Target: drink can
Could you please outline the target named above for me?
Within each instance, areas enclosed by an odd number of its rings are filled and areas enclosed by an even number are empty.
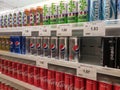
[[[80,42],[80,38],[74,37],[70,37],[69,40],[69,61],[79,62],[80,58],[80,49],[81,51],[80,46],[81,48]]]
[[[50,37],[43,37],[42,41],[43,40],[42,42],[43,44],[43,56],[48,57],[50,57]]]
[[[13,73],[12,68],[12,62],[10,61],[8,61],[8,75],[11,76],[12,76],[12,71]]]
[[[7,51],[10,51],[10,37],[8,35],[5,40],[5,46],[7,47],[5,47]]]
[[[4,15],[4,26],[7,27],[8,27],[8,16],[6,15]]]
[[[10,36],[10,52],[15,52],[15,40],[14,36]]]
[[[68,57],[69,50],[68,49],[69,45],[68,44],[69,42],[67,37],[60,37],[59,40],[59,59],[66,60],[68,61],[69,60]]]
[[[28,65],[28,83],[30,84],[34,84],[34,66]]]
[[[97,81],[95,81],[87,79],[86,82],[86,90],[97,90]]]
[[[48,71],[48,77],[47,75],[48,79],[48,89],[51,90],[55,90],[55,71],[49,70]]]
[[[36,46],[35,46],[37,42],[37,41],[36,37],[30,37],[30,52],[32,55],[36,55],[37,51],[36,50]]]
[[[2,64],[2,72],[4,75],[4,64],[5,60],[3,58],[1,62]]]
[[[113,88],[113,90],[120,90],[120,85],[119,84],[115,84]]]
[[[81,78],[76,76],[75,79],[75,83],[74,90],[85,90],[85,79]]]
[[[55,78],[56,76],[55,80],[56,78],[56,89],[54,90],[64,90],[64,73],[60,72],[56,72]]]
[[[41,68],[40,71],[40,85],[42,89],[47,90],[47,69],[45,69]]]
[[[42,41],[42,37],[37,37],[37,41],[36,45],[37,55],[38,55],[42,56],[43,54]]]
[[[51,51],[51,58],[59,59],[57,58],[59,58],[59,50],[58,52],[59,48],[59,46],[58,42],[59,44],[58,39],[57,37],[51,37],[51,43],[50,47]]]
[[[28,65],[26,64],[22,64],[22,79],[24,82],[28,82]]]
[[[26,49],[26,54],[30,54],[30,37],[26,37],[26,45],[25,43]]]
[[[10,13],[8,16],[8,26],[11,27],[13,26],[13,15]]]
[[[105,83],[103,82],[99,82],[99,90],[113,90],[112,87],[113,87],[112,84]]]
[[[15,62],[12,62],[12,76],[13,78],[17,78],[17,64],[19,63]]]
[[[65,74],[64,83],[64,90],[73,90],[74,88],[74,76],[69,74]]]
[[[17,15],[17,22],[18,26],[22,26],[23,24],[23,12],[18,12]]]
[[[34,85],[38,87],[40,87],[40,68],[38,67],[34,67]]]
[[[22,65],[23,64],[19,63],[17,65],[17,79],[22,80]]]
[[[17,25],[17,14],[15,12],[13,15],[13,26],[16,27]]]

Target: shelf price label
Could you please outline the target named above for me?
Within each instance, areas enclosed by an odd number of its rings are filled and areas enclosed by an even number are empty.
[[[46,60],[37,60],[36,62],[37,66],[44,68],[46,68],[47,70],[48,66],[48,62],[47,64]]]
[[[22,36],[31,36],[32,34],[31,30],[27,28],[23,28],[25,29],[22,31]]]
[[[39,36],[51,36],[51,33],[50,26],[42,26],[44,27],[40,27],[39,30]]]
[[[84,65],[80,65],[77,70],[77,76],[80,76],[81,77],[90,79],[95,80],[97,79],[97,72],[96,68],[92,67],[93,66]]]
[[[105,23],[102,21],[95,21],[93,22],[86,22],[84,25],[84,36],[105,36]]]
[[[66,25],[67,24],[63,25],[59,25],[58,28],[57,32],[57,36],[72,36],[72,26],[68,24]]]

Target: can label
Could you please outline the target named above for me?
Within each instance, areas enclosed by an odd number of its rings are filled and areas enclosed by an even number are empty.
[[[35,19],[34,13],[30,13],[30,25],[34,25]]]
[[[12,14],[9,14],[8,19],[8,26],[11,27],[12,27],[13,23],[12,16]]]
[[[56,89],[54,90],[64,90],[64,73],[58,72],[56,72],[55,78],[56,76],[55,80],[56,78]]]
[[[13,15],[13,26],[16,27],[17,25],[17,14],[15,12]]]
[[[28,82],[28,65],[24,64],[22,64],[22,80],[26,82]]]
[[[79,62],[80,56],[80,38],[76,38],[72,37],[74,38],[71,37],[69,41],[69,61],[74,61]]]
[[[22,12],[18,12],[17,19],[18,26],[22,26],[23,25],[22,16],[23,18],[23,13]]]
[[[42,44],[43,42],[43,56],[45,56],[49,58],[50,58],[50,38],[48,37],[43,37],[42,41],[43,39]]]
[[[37,41],[36,37],[31,37],[30,40],[30,52],[32,55],[36,55],[37,51],[36,50],[36,46],[35,46],[37,42]]]
[[[51,52],[51,58],[55,58],[58,59],[59,57],[57,56],[59,56],[58,52],[59,53],[58,49],[59,47],[58,42],[58,38],[56,37],[51,37],[51,46],[50,44]]]
[[[69,52],[68,47],[69,47],[68,44],[68,38],[66,37],[60,37],[59,40],[59,59],[67,60],[68,62],[68,50]]]
[[[36,67],[34,67],[34,85],[38,87],[40,87],[40,68]]]
[[[22,64],[18,63],[17,66],[17,79],[22,80]]]
[[[34,84],[34,67],[29,65],[28,68],[28,83],[33,84]]]

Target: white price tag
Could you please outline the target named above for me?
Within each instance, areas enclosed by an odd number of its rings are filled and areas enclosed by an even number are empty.
[[[58,28],[57,32],[57,36],[72,36],[72,26],[70,25],[59,25]]]
[[[42,26],[44,27],[40,27],[39,34],[39,36],[51,36],[51,33],[50,26]]]
[[[30,30],[26,28],[25,28],[22,33],[22,36],[31,36],[32,35],[31,30]]]
[[[44,68],[46,68],[47,70],[48,66],[48,62],[47,64],[46,60],[37,60],[37,66]]]
[[[105,36],[105,23],[102,21],[95,21],[93,22],[88,22],[84,24],[84,36]]]
[[[97,79],[97,72],[96,68],[91,66],[85,65],[80,65],[77,70],[77,75],[81,77],[90,79],[95,80]]]

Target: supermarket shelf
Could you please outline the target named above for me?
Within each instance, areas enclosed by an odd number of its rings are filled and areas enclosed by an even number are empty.
[[[31,61],[35,61],[35,63],[37,59],[36,56],[30,55],[25,55],[13,53],[5,51],[0,51],[0,55],[8,56],[11,57],[23,59],[30,60]]]
[[[116,77],[120,77],[120,69],[111,68],[107,67],[97,66],[99,65],[93,65],[80,63],[67,61],[54,59],[50,58],[41,57],[39,56],[29,55],[25,55],[17,54],[9,52],[4,51],[0,51],[0,55],[2,55],[18,58],[26,60],[35,61],[36,61],[36,66],[48,69],[49,68],[50,68],[55,65],[54,69],[57,70],[55,69],[59,69],[58,67],[60,66],[61,69],[63,66],[65,69],[65,71],[67,71],[71,69],[72,72],[74,68],[74,70],[76,70],[75,76],[76,75],[82,77],[88,77],[86,78],[96,80],[97,78],[97,73],[108,75],[114,76]],[[88,74],[83,72],[84,70],[88,70],[93,73],[90,73]],[[51,67],[50,66],[51,64]],[[89,75],[90,74],[92,75]]]
[[[0,77],[4,79],[8,79],[7,80],[17,84],[24,87],[29,89],[32,90],[43,90],[39,88],[29,84],[16,79],[10,77],[3,74],[0,74]]]

